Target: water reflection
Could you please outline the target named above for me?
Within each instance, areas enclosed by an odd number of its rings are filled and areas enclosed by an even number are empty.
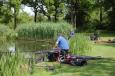
[[[15,51],[15,46],[9,46],[8,49],[9,52],[13,52],[13,54],[16,50]]]
[[[44,41],[43,43],[43,41],[39,42],[32,41],[28,41],[16,40],[18,41],[13,42],[15,41],[8,41],[10,42],[6,41],[7,42],[3,41],[0,41],[0,51],[5,52],[6,51],[15,52],[15,47],[16,49],[16,50],[23,51],[29,51],[27,52],[32,51],[44,50],[48,50],[52,48],[52,45],[49,43]]]

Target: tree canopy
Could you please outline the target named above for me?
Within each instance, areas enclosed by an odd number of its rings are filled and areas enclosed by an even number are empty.
[[[4,24],[14,23],[14,30],[17,26],[17,23],[21,23],[21,21],[18,21],[22,18],[19,18],[20,14],[21,5],[24,5],[32,8],[32,10],[34,13],[33,21],[35,22],[44,21],[44,20],[56,22],[61,20],[65,20],[73,25],[74,28],[79,29],[93,29],[93,30],[97,29],[101,29],[114,30],[115,26],[115,1],[113,0],[2,0],[0,2],[0,23],[6,23]],[[31,18],[32,20],[32,18],[31,16],[30,18],[28,14],[28,21]],[[25,21],[27,20],[22,20]],[[27,17],[26,15],[25,17]]]

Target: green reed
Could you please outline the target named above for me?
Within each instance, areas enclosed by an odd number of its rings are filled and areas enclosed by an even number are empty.
[[[4,53],[6,54],[2,53],[1,55],[2,55],[0,58],[0,76],[28,76],[29,74],[29,72],[28,67],[29,69],[28,64],[27,61],[28,63],[28,61],[24,59],[24,56],[18,53]]]
[[[42,23],[37,23],[23,24],[21,25],[17,28],[18,38],[27,39],[36,39],[40,40],[47,39],[55,39],[57,35],[58,32],[64,32],[66,35],[69,34],[70,28],[71,30],[71,25],[65,22],[60,22],[56,23],[50,22],[40,22]]]
[[[92,45],[89,39],[85,34],[77,33],[76,35],[69,40],[70,45],[70,49],[73,54],[81,55],[85,55],[89,54],[90,50],[91,52],[92,46]]]

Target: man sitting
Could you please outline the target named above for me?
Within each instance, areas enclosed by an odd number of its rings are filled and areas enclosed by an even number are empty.
[[[59,33],[58,36],[58,40],[57,38],[56,45],[58,49],[59,47],[60,51],[60,55],[64,57],[66,57],[64,56],[68,53],[69,49],[69,45],[68,40],[64,37],[62,33]]]

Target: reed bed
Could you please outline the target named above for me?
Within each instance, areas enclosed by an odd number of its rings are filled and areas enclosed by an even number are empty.
[[[82,55],[88,55],[89,53],[90,51],[91,53],[92,48],[92,44],[88,37],[89,36],[85,36],[87,35],[81,33],[77,33],[76,35],[69,40],[70,46],[70,50],[73,54]]]
[[[68,35],[71,28],[71,25],[65,22],[60,22],[56,23],[50,22],[40,22],[42,23],[37,23],[23,24],[19,26],[16,30],[18,34],[18,38],[21,39],[34,39],[39,40],[43,40],[47,39],[45,40],[52,39],[56,39],[57,35],[58,32],[62,32],[66,34],[67,35]]]
[[[0,59],[0,76],[29,76],[29,69],[27,61],[28,63],[28,61],[24,59],[22,55],[18,53],[4,53],[6,54],[1,54]]]

